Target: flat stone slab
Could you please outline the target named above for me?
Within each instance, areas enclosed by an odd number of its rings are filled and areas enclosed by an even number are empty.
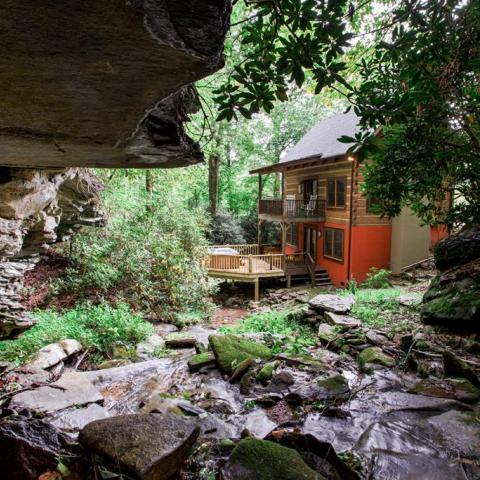
[[[334,325],[339,326],[346,329],[357,328],[362,325],[361,321],[353,317],[348,315],[344,315],[326,311],[324,315],[325,320],[330,324]]]
[[[345,296],[341,296],[330,294],[321,294],[316,296],[309,301],[309,306],[315,310],[326,311],[341,314],[345,314],[349,313],[351,309],[355,302],[355,297],[352,295]]]
[[[63,375],[58,381],[51,384],[51,386],[44,386],[34,390],[22,392],[16,395],[11,399],[10,408],[19,409],[25,408],[46,413],[65,409],[74,406],[80,406],[103,401],[103,397],[88,379],[82,373],[70,372]]]
[[[124,415],[96,421],[89,424],[80,432],[79,441],[86,448],[106,457],[121,468],[122,473],[130,473],[143,480],[150,480],[169,479],[176,473],[187,456],[191,447],[198,437],[200,430],[194,419],[180,415],[167,413],[163,414],[144,414]]]
[[[56,365],[70,356],[81,351],[83,347],[77,340],[70,339],[66,339],[56,343],[50,344],[40,349],[33,357],[29,365],[35,368],[46,369]]]

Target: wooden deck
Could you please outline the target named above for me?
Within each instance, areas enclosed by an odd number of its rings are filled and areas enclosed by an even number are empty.
[[[273,253],[265,253],[261,254],[260,251],[268,251],[270,247],[266,246],[261,247],[256,244],[250,244],[246,245],[218,245],[208,247],[211,252],[206,260],[206,266],[209,276],[218,278],[222,278],[255,283],[255,299],[258,300],[259,296],[259,281],[261,278],[280,277],[286,277],[289,285],[291,273],[302,270],[308,273],[312,273],[313,263],[311,266],[306,254],[302,253],[291,254]],[[216,250],[228,248],[238,253],[227,254],[223,253],[215,253]]]

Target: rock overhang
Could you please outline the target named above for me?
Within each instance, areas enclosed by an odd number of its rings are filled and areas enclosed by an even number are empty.
[[[54,167],[167,168],[191,165],[202,161],[202,155],[198,145],[189,138],[182,127],[192,103],[187,101],[189,84],[214,72],[223,66],[223,42],[229,26],[230,0],[201,0],[194,2],[187,0],[74,0],[59,2],[55,0],[4,0],[0,6],[0,41],[3,47],[0,55],[0,123],[0,164],[21,167],[50,168]]]

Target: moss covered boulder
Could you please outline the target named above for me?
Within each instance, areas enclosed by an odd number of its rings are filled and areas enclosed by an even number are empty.
[[[480,390],[476,387],[468,380],[464,378],[450,378],[444,379],[433,378],[422,380],[414,385],[409,390],[409,392],[435,397],[444,398],[449,398],[468,403],[477,402],[480,398]]]
[[[240,441],[232,453],[222,472],[224,480],[324,480],[322,476],[310,468],[296,450],[284,447],[273,442],[251,438],[247,438]]]
[[[254,360],[256,359],[269,360],[272,355],[271,350],[266,346],[236,335],[226,334],[228,335],[213,335],[209,337],[209,342],[216,359],[217,364],[222,371],[231,375],[240,363],[250,358]]]
[[[370,368],[378,366],[391,367],[395,365],[395,360],[390,356],[384,353],[381,348],[375,347],[370,347],[363,350],[357,357],[357,361],[360,367],[365,368]]]
[[[425,323],[443,325],[453,328],[461,328],[473,331],[480,331],[480,258],[465,265],[448,270],[439,275],[432,281],[428,291],[424,295],[421,311],[422,319]]]
[[[264,365],[259,372],[257,376],[258,381],[265,383],[269,381],[272,377],[275,371],[281,363],[279,361],[275,361],[273,362],[269,362]]]

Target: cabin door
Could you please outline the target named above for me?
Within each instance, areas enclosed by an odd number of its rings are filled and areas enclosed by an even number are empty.
[[[317,242],[317,229],[309,227],[304,227],[304,249],[306,253],[309,253],[313,260],[316,262]]]

